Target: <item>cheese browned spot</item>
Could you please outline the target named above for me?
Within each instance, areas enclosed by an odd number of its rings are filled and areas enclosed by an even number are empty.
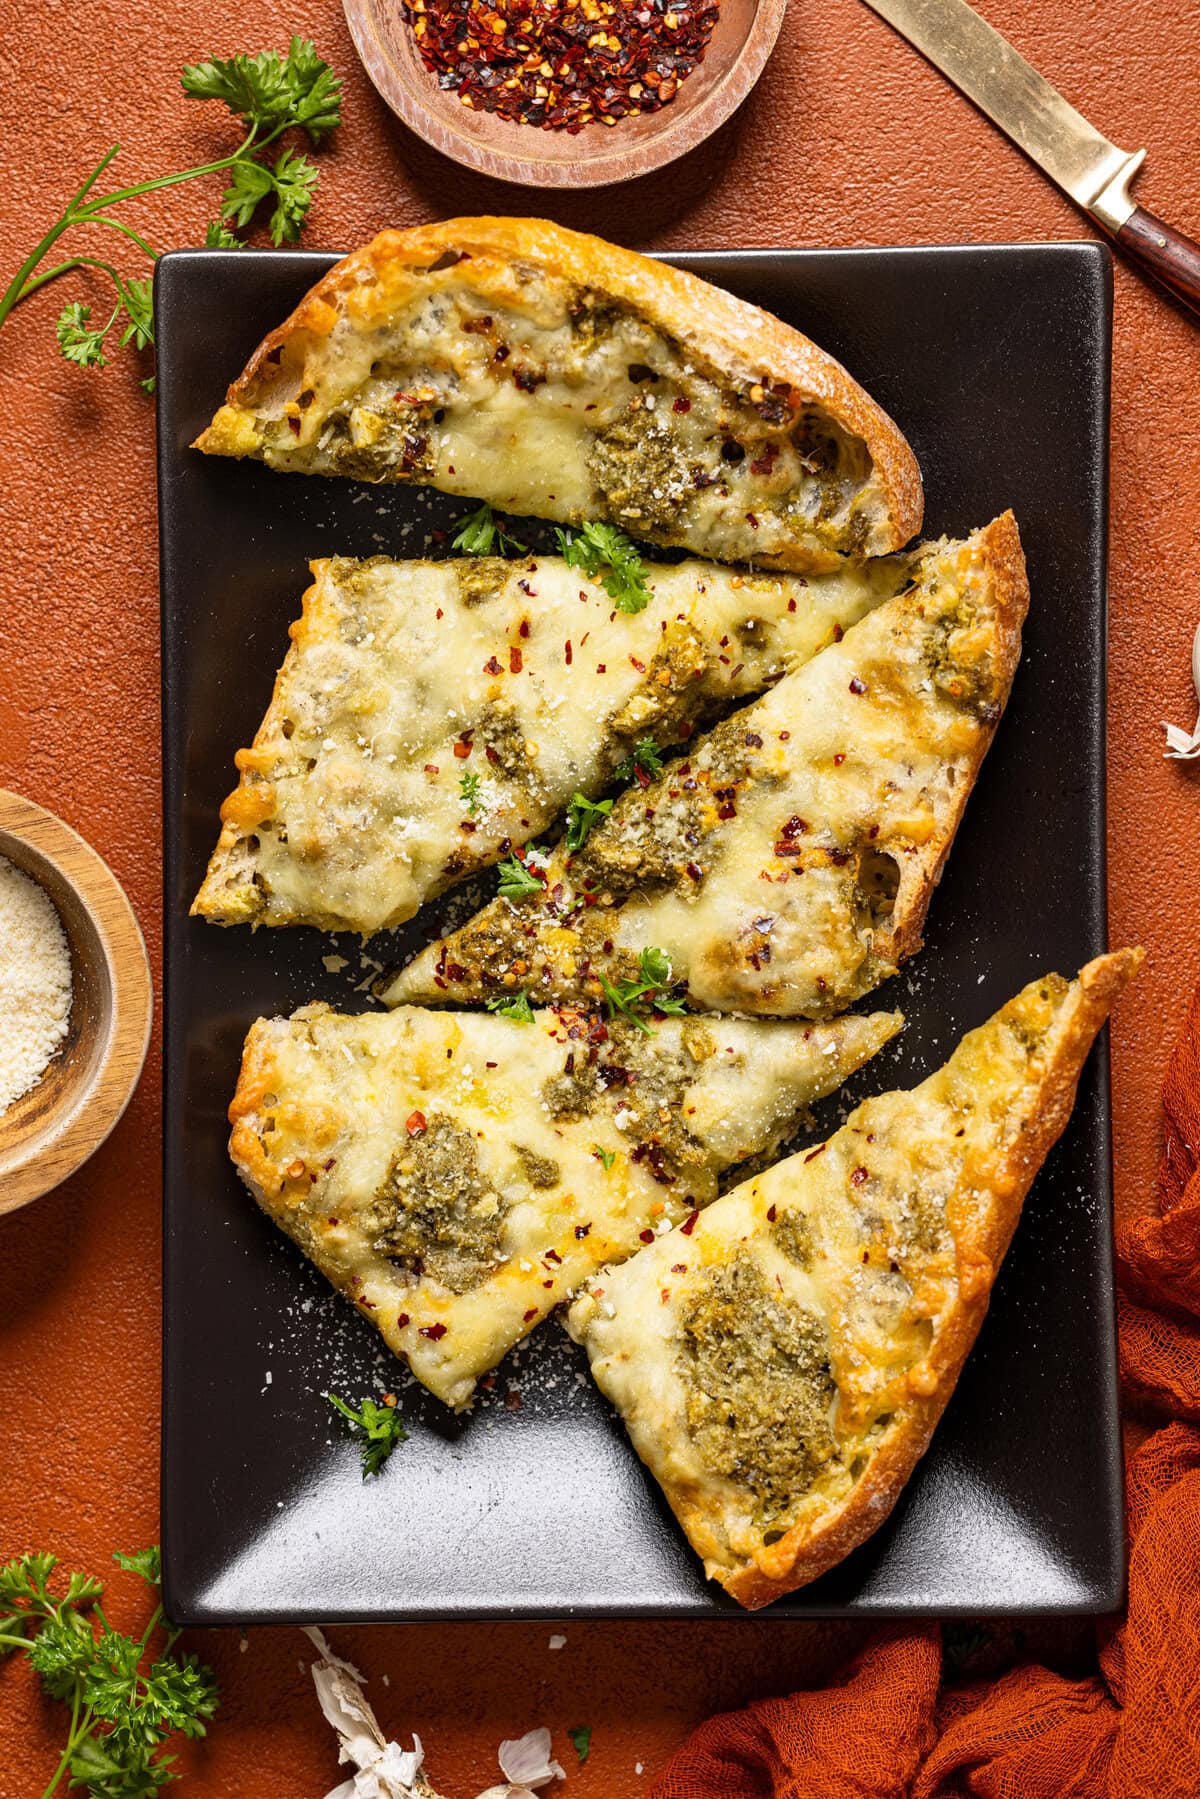
[[[649,568],[650,604],[638,615],[619,614],[605,589],[557,557],[402,562],[337,558],[317,562],[269,708],[250,748],[238,751],[239,784],[223,805],[221,836],[192,911],[221,924],[309,925],[368,933],[404,922],[429,898],[533,838],[560,816],[577,790],[594,798],[643,737],[667,747],[730,704],[760,692],[906,584],[911,560],[903,555],[812,577],[742,573],[699,561]]]
[[[387,1003],[479,1000],[512,986],[517,963],[534,1001],[596,1000],[609,985],[636,975],[643,947],[664,949],[690,1004],[699,1009],[807,1016],[832,1016],[868,992],[918,949],[927,904],[1012,684],[1028,596],[1016,524],[1008,513],[965,541],[930,545],[917,561],[912,587],[884,603],[758,701],[724,719],[644,789],[630,788],[572,858],[560,844],[538,892],[522,900],[496,899],[460,929],[426,949],[383,988]]]
[[[685,547],[705,556],[809,571],[847,556],[878,555],[902,547],[920,527],[922,499],[916,460],[896,427],[835,360],[770,315],[652,259],[537,220],[463,219],[406,232],[385,232],[322,279],[287,322],[263,342],[197,446],[212,454],[255,457],[278,469],[430,484],[448,492],[485,498],[504,509],[565,522],[607,520],[650,542]]]
[[[476,1379],[604,1262],[619,1261],[714,1197],[723,1170],[774,1149],[797,1129],[810,1103],[830,1092],[900,1029],[897,1014],[873,1014],[818,1027],[737,1020],[663,1019],[646,1035],[630,1023],[605,1024],[595,1013],[541,1012],[531,1026],[489,1015],[400,1011],[347,1017],[313,1005],[286,1019],[258,1020],[247,1037],[238,1089],[231,1107],[233,1163],[267,1213],[363,1312],[430,1390],[454,1408],[469,1404]]]
[[[1124,951],[1090,963],[1073,983],[1053,974],[1031,984],[987,1023],[967,1036],[946,1064],[915,1089],[867,1099],[823,1146],[793,1156],[722,1196],[685,1231],[675,1230],[621,1268],[602,1271],[571,1307],[568,1327],[589,1353],[594,1378],[621,1413],[636,1449],[660,1482],[709,1575],[746,1605],[757,1606],[820,1575],[881,1524],[929,1440],[986,1311],[990,1291],[1033,1177],[1069,1117],[1080,1068],[1117,992],[1135,974],[1142,952]]]

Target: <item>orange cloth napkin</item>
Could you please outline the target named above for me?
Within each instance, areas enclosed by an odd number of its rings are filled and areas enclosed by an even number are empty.
[[[1129,1408],[1168,1422],[1145,1441],[1128,1462],[1129,1595],[1126,1621],[1116,1630],[1103,1626],[1096,1674],[1072,1681],[1034,1663],[1018,1666],[1000,1678],[943,1688],[941,1632],[936,1624],[885,1629],[825,1688],[752,1704],[743,1711],[713,1718],[694,1733],[658,1778],[651,1799],[1200,1799],[1200,1219],[1200,992],[1198,987],[1164,1081],[1165,1145],[1159,1172],[1156,1212],[1138,1218],[1118,1235],[1122,1381]]]

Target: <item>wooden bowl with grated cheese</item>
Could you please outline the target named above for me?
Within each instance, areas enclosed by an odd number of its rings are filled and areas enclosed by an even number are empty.
[[[44,1194],[74,1173],[106,1138],[122,1114],[142,1071],[149,1040],[153,997],[150,970],[140,930],[125,893],[101,857],[59,817],[15,793],[0,789],[0,870],[7,863],[50,900],[65,937],[70,966],[70,996],[64,1031],[41,1074],[0,1109],[0,1214],[12,1211]],[[21,980],[0,981],[0,1091],[5,1088],[6,1063],[21,1053],[28,1020],[16,1014]],[[47,955],[62,955],[62,941],[48,918]]]

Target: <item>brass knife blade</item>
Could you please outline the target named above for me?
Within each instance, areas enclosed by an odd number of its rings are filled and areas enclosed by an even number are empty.
[[[1126,152],[1106,139],[992,27],[963,0],[865,0],[868,5],[900,33],[992,119],[1074,202],[1090,213],[1104,229],[1115,235],[1134,213],[1135,204],[1128,192],[1128,183],[1144,161],[1146,151]]]

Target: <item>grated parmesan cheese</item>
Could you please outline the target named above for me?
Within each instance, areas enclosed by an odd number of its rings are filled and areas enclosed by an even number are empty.
[[[58,913],[48,896],[36,883],[6,859],[0,858],[0,1114],[37,1084],[66,1035],[73,997],[68,943]]]

